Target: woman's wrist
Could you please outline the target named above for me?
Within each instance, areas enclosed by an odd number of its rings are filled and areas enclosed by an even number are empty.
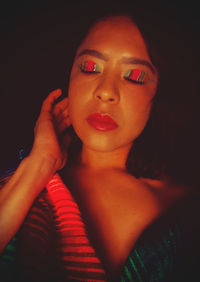
[[[26,159],[27,163],[27,165],[30,165],[36,172],[39,168],[41,175],[47,175],[51,176],[56,172],[57,168],[57,160],[54,156],[50,154],[46,154],[45,152],[40,152],[36,150],[32,150],[30,154]]]
[[[9,188],[5,190],[5,194],[9,193],[9,189],[11,191],[16,191],[16,188],[20,190],[22,194],[24,193],[28,195],[30,198],[34,199],[41,191],[47,184],[56,171],[56,160],[47,156],[43,154],[36,154],[36,152],[31,152],[28,156],[23,159],[20,164],[16,171],[9,181],[8,186]]]

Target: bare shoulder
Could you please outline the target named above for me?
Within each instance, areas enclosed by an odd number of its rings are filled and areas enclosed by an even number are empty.
[[[182,198],[187,197],[190,193],[190,189],[191,188],[186,185],[176,183],[175,181],[166,175],[163,175],[160,180],[155,179],[145,178],[140,178],[140,181],[146,184],[153,193],[158,197],[163,200],[165,199],[165,203],[170,205]]]
[[[166,179],[160,180],[156,180],[144,178],[137,178],[129,174],[125,171],[116,169],[105,169],[96,171],[85,169],[79,169],[74,173],[69,173],[75,177],[73,184],[76,196],[85,218],[87,218],[87,225],[88,233],[91,234],[91,238],[95,238],[93,244],[98,251],[104,263],[114,269],[120,269],[123,265],[127,257],[137,240],[145,229],[155,220],[178,199],[183,196],[185,189],[177,185]]]

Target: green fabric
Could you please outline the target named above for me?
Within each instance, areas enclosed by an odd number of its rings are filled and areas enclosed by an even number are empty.
[[[0,280],[3,281],[17,281],[16,270],[16,258],[17,242],[16,235],[9,243],[4,251],[0,257]]]
[[[157,282],[164,281],[169,274],[173,271],[173,267],[177,252],[181,244],[180,228],[176,225],[172,226],[174,227],[169,227],[166,232],[162,234],[154,237],[150,240],[145,241],[137,243],[126,261],[123,271],[121,275],[121,282],[131,281],[134,282]]]

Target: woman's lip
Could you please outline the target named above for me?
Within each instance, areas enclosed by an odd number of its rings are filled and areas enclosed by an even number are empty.
[[[118,124],[107,114],[95,113],[90,115],[86,118],[86,119],[89,124],[97,130],[102,131],[108,131],[116,129],[118,126]]]

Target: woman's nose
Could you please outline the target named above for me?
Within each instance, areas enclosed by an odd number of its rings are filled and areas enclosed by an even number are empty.
[[[113,104],[118,103],[120,98],[119,91],[119,90],[116,84],[112,81],[109,80],[111,79],[104,79],[97,87],[94,92],[94,98],[100,101],[109,103]]]

